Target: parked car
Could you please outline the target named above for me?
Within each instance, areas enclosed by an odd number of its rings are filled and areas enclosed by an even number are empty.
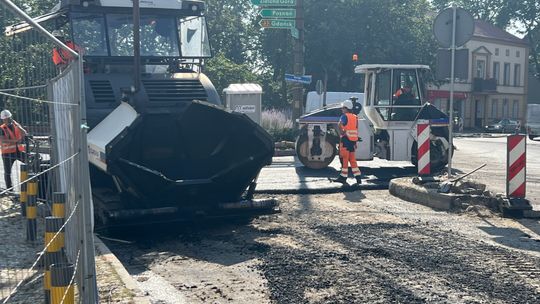
[[[485,131],[488,132],[497,132],[502,133],[513,132],[517,130],[515,129],[520,129],[520,124],[517,120],[502,119],[501,121],[485,126]]]

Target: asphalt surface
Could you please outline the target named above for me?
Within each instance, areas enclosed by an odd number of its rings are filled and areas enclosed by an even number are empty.
[[[316,171],[304,168],[292,157],[278,157],[272,166],[263,170],[259,178],[259,192],[328,189],[334,194],[278,195],[282,211],[279,215],[263,216],[248,223],[194,223],[182,226],[160,226],[128,231],[117,237],[128,242],[108,241],[108,245],[154,303],[540,303],[540,222],[532,219],[515,220],[502,218],[481,207],[474,206],[461,213],[438,212],[426,207],[406,202],[391,196],[386,190],[358,191],[349,187],[345,189],[327,180],[338,175],[339,164],[335,161],[329,169]],[[454,165],[456,174],[465,173],[486,162],[487,167],[473,176],[495,192],[504,192],[506,152],[505,138],[457,138]],[[360,163],[366,184],[376,185],[395,177],[414,174],[414,168],[408,164],[375,161]],[[538,183],[540,143],[528,141],[528,194],[538,210]],[[257,194],[262,198],[269,194]]]
[[[389,195],[387,191],[358,192],[321,195],[281,195],[283,213],[277,216],[259,218],[247,225],[223,225],[204,228],[203,224],[181,228],[147,229],[142,233],[132,231],[121,237],[133,243],[108,242],[108,246],[116,254],[154,303],[540,303],[540,226],[538,221],[526,220],[517,221],[500,218],[483,209],[472,209],[460,214],[433,211],[429,208],[400,200]]]
[[[262,170],[258,180],[257,192],[268,194],[288,194],[333,193],[355,190],[348,187],[344,189],[341,184],[329,182],[329,179],[335,178],[339,175],[340,165],[337,157],[330,167],[320,170],[313,170],[305,167],[294,157],[289,157],[275,157],[272,165]],[[499,134],[483,134],[476,137],[459,137],[455,138],[456,151],[453,159],[453,171],[457,176],[469,172],[483,164],[488,165],[470,177],[487,185],[489,190],[495,193],[506,193],[506,136]],[[417,173],[415,169],[409,162],[392,162],[376,159],[372,161],[359,161],[363,176],[363,190],[386,188],[389,180],[396,177],[413,176]],[[535,210],[540,210],[540,139],[534,141],[527,139],[527,196]],[[349,184],[354,184],[355,180],[349,177]]]
[[[455,143],[458,150],[455,153],[453,160],[453,167],[457,173],[466,173],[485,163],[487,166],[471,177],[487,185],[490,190],[497,193],[506,193],[506,138],[502,137],[470,138],[456,138]],[[533,210],[540,210],[540,140],[531,140],[527,139],[527,197],[533,206]]]
[[[257,184],[257,193],[272,194],[296,194],[333,193],[354,190],[347,187],[343,188],[342,184],[330,182],[330,179],[334,179],[338,177],[340,170],[340,164],[337,156],[328,168],[317,170],[306,168],[294,156],[288,156],[284,157],[274,157],[272,165],[263,169],[259,176]],[[376,159],[372,161],[358,162],[361,169],[363,182],[361,188],[366,190],[377,189],[387,189],[388,183],[392,178],[413,175],[415,174],[415,167],[408,162],[389,162],[385,160]],[[356,182],[352,177],[348,179],[349,185],[353,186]]]

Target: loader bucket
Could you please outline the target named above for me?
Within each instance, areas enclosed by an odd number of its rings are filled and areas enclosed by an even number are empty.
[[[145,203],[149,208],[163,206],[201,207],[205,205],[239,201],[243,193],[263,167],[270,164],[274,151],[273,141],[269,134],[245,115],[226,111],[219,107],[203,102],[194,101],[172,110],[163,111],[153,110],[142,114],[107,146],[107,171],[115,177],[121,189]]]

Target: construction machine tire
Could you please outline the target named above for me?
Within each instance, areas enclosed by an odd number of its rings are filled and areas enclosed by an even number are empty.
[[[445,153],[443,152],[442,145],[438,145],[431,141],[430,144],[430,152],[431,172],[432,174],[443,170],[448,163],[448,151]],[[418,168],[418,164],[417,153],[418,153],[417,142],[415,141],[412,146],[411,157],[411,161],[414,166]]]
[[[308,138],[307,134],[303,132],[298,136],[295,144],[295,148],[296,154],[301,163],[306,167],[313,169],[323,169],[329,166],[332,162],[337,154],[337,142],[330,137],[326,137],[326,141],[322,144],[329,146],[326,148],[330,148],[332,152],[331,156],[326,158],[322,161],[313,161],[308,159],[309,151],[309,145]]]

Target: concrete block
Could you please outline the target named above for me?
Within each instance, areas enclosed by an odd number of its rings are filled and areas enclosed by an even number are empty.
[[[428,189],[415,185],[410,177],[406,178],[399,178],[391,180],[389,186],[389,192],[393,195],[402,199],[430,207],[439,210],[452,210],[461,206],[461,195],[438,193],[436,189]]]

